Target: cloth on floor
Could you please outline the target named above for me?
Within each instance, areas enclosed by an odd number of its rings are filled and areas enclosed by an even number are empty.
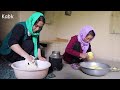
[[[46,79],[48,79],[56,77],[57,76],[53,73],[49,73],[45,78]]]
[[[79,63],[74,63],[70,65],[72,66],[71,67],[76,70],[78,70],[80,67]]]

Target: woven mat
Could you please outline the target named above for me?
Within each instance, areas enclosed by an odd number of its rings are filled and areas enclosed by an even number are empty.
[[[10,65],[9,67],[10,62],[9,62],[2,57],[0,57],[0,79],[16,79],[13,69],[12,69]],[[43,79],[49,79],[54,77],[56,76],[52,73],[50,73]]]

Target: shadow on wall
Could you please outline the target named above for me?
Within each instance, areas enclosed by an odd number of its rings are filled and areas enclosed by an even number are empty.
[[[19,18],[20,20],[19,15],[19,11],[0,11],[0,41],[2,41],[5,37],[7,34],[18,21],[19,23]]]

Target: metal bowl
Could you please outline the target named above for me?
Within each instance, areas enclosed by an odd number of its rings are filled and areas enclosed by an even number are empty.
[[[85,73],[86,74],[94,76],[103,76],[107,74],[110,70],[111,67],[108,65],[104,63],[96,62],[82,62],[81,61],[80,66],[81,71]],[[95,69],[89,68],[94,65],[95,65],[102,68],[103,69]]]

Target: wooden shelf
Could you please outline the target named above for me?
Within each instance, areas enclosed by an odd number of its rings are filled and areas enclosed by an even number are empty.
[[[68,40],[66,39],[57,38],[54,40],[41,40],[40,43],[44,43],[48,44],[55,43],[64,42],[68,42]]]

